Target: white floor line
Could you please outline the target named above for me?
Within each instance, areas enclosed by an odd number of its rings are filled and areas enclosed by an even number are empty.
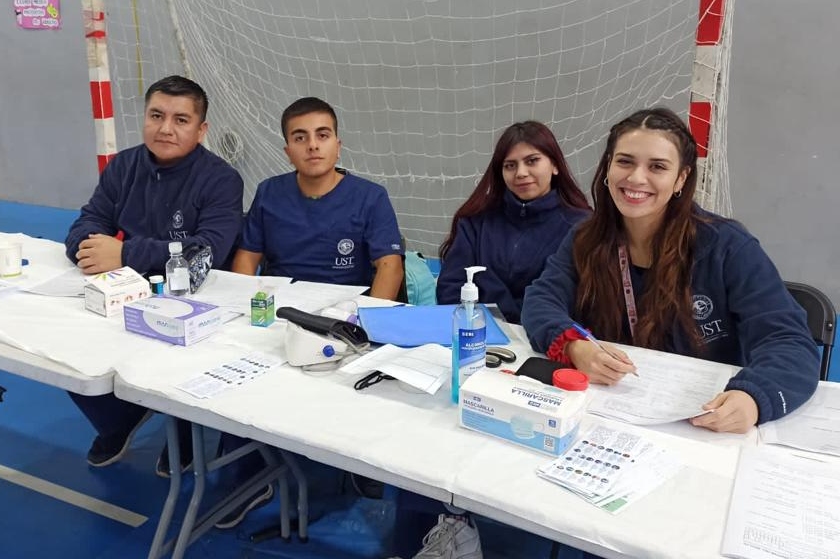
[[[135,528],[140,526],[147,521],[148,517],[141,515],[120,507],[25,473],[17,470],[0,465],[0,478],[15,484],[100,515]]]

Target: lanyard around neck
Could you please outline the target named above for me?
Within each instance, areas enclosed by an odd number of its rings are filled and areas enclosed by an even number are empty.
[[[630,264],[626,246],[622,244],[618,246],[619,263],[622,277],[622,286],[626,307],[627,316],[631,334],[631,338],[635,339],[635,326],[638,320],[635,300],[630,272]]]

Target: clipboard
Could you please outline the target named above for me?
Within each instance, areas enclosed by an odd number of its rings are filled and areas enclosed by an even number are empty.
[[[449,348],[452,344],[452,328],[453,312],[457,305],[425,305],[418,306],[360,307],[358,312],[361,325],[366,331],[371,342],[396,345],[402,347],[414,347],[433,342]],[[482,304],[478,304],[485,314],[486,328],[486,345],[508,345],[510,341],[486,306]]]

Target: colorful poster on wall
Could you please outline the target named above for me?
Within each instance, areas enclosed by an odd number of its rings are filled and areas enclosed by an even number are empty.
[[[60,0],[13,0],[14,10],[18,27],[25,29],[59,29],[61,25],[60,8]]]

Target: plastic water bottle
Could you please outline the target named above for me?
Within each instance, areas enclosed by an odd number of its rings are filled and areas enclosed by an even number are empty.
[[[482,266],[466,267],[467,281],[461,288],[461,302],[453,311],[452,366],[451,394],[453,403],[458,403],[460,386],[466,381],[468,377],[485,366],[486,354],[486,327],[484,311],[481,307],[477,306],[478,298],[478,288],[473,282],[473,274],[487,269]]]
[[[188,265],[187,261],[182,257],[182,242],[175,241],[169,243],[169,247],[170,257],[165,266],[167,290],[170,295],[177,296],[187,295],[190,291],[190,281]]]

